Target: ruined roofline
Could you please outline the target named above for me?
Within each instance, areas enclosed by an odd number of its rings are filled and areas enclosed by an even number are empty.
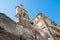
[[[15,7],[19,7],[22,6],[24,8],[22,4],[19,4]]]
[[[42,14],[43,13],[39,13],[31,20],[30,21],[34,20],[37,16]]]
[[[0,15],[3,15],[4,16],[16,24],[16,22],[14,21],[9,17],[5,14],[4,13],[0,13]]]
[[[22,6],[22,9],[28,13],[28,10],[27,12],[22,4],[18,4],[15,9],[18,7],[21,8]]]
[[[42,18],[47,18],[49,20],[54,24],[56,24],[57,27],[58,25],[56,23],[49,18],[47,17],[42,13],[38,13],[31,21],[30,19],[31,23],[38,15],[41,15]],[[43,19],[43,20],[44,20],[45,19]]]
[[[50,20],[48,17],[45,16],[43,13],[39,13],[31,21],[34,20],[39,15],[42,17],[48,18]],[[52,20],[51,21],[52,21]]]
[[[51,20],[47,17],[42,13],[38,13],[32,20],[33,20],[39,15],[44,18],[44,17],[49,19],[51,21],[53,20]]]

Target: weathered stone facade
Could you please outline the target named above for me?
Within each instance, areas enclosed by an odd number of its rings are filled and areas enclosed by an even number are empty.
[[[4,14],[2,13],[0,13],[0,27],[1,27],[5,30],[12,33],[12,31],[13,33],[16,28],[16,23]]]
[[[16,22],[11,19],[3,13],[0,13],[0,39],[3,40],[60,40],[60,28],[57,24],[53,22],[44,15],[41,13],[40,13],[35,17],[31,20],[29,18],[27,13],[29,13],[24,9],[23,5],[19,4],[18,6],[17,4],[16,11]]]

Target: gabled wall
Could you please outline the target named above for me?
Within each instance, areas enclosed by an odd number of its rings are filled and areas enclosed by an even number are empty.
[[[14,33],[16,29],[16,23],[4,14],[2,13],[0,13],[0,26],[5,30],[11,33]]]

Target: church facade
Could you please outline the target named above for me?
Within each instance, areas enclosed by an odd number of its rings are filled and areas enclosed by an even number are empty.
[[[9,18],[9,17],[4,14],[4,13],[0,13],[0,38],[1,40],[5,40],[5,39],[8,40],[8,39],[5,38],[6,36],[5,37],[1,35],[7,35],[8,34],[9,35],[9,34],[14,36],[11,36],[11,37],[15,37],[11,39],[10,37],[7,37],[7,38],[10,38],[9,40],[13,40],[14,39],[14,40],[60,40],[60,26],[57,25],[56,23],[55,23],[44,15],[42,13],[38,13],[38,15],[35,16],[32,20],[29,19],[28,12],[24,8],[22,4],[20,4],[16,6],[16,22]],[[1,32],[3,32],[1,33]],[[5,34],[4,33],[5,33]],[[2,36],[2,37],[1,36]],[[3,37],[3,38],[2,38]]]

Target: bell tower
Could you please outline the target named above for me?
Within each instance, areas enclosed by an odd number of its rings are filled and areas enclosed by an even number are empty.
[[[17,5],[16,10],[16,23],[20,24],[24,24],[22,25],[26,24],[26,23],[29,19],[27,12],[24,8],[22,4],[18,4],[20,5]]]

